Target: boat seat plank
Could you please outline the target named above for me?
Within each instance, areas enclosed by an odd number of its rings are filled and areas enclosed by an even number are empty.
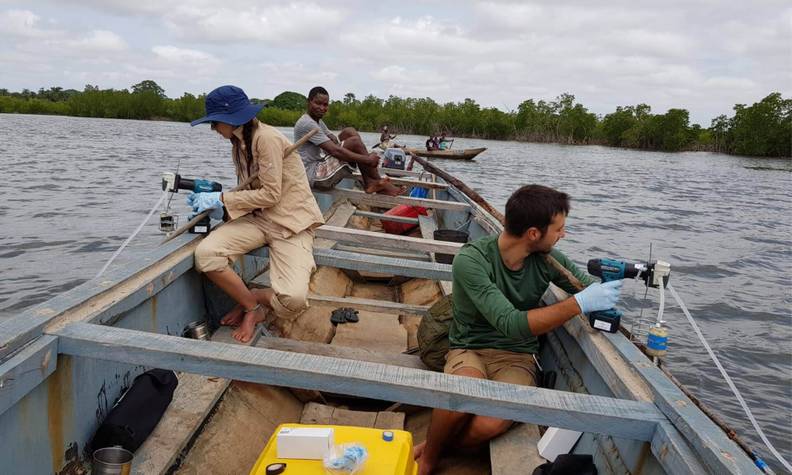
[[[386,364],[408,368],[427,369],[418,356],[399,353],[388,353],[375,350],[322,343],[292,340],[284,338],[263,337],[257,342],[256,347],[303,354],[334,357],[347,360]]]
[[[538,426],[531,424],[517,424],[504,434],[492,440],[489,445],[492,475],[511,475],[521,473],[532,473],[536,467],[546,462],[538,452],[537,444],[541,437]]]
[[[391,177],[390,180],[392,184],[397,185],[414,186],[432,189],[446,189],[450,186],[445,183],[427,181],[416,179],[403,178]],[[357,181],[362,182],[362,176],[356,172],[354,176]]]
[[[450,265],[406,259],[370,255],[332,249],[318,249],[314,248],[314,258],[317,265],[327,266],[342,269],[380,273],[378,274],[423,278],[434,280],[451,280],[451,269]],[[268,257],[268,250],[266,246],[252,251],[248,255],[259,257]]]
[[[344,202],[337,206],[330,217],[326,218],[325,225],[344,227],[355,213],[356,207],[348,202]],[[314,249],[332,248],[335,244],[335,240],[318,238],[314,240]]]
[[[420,179],[422,177],[427,177],[431,175],[430,173],[425,171],[409,170],[403,170],[383,167],[379,167],[378,170],[380,175],[399,176],[403,176],[416,177]]]
[[[424,261],[429,261],[429,256],[425,253],[409,251],[396,251],[384,249],[373,249],[353,244],[336,244],[333,248],[342,251],[355,252],[373,255],[380,255],[380,256]]]
[[[652,403],[573,393],[475,379],[389,365],[294,353],[189,339],[167,335],[82,323],[72,323],[53,333],[59,337],[59,350],[62,354],[149,366],[275,385],[342,393],[364,397],[465,412],[586,432],[600,433],[633,440],[650,441],[659,423],[667,420]]]
[[[231,380],[219,377],[210,377],[189,373],[180,373],[178,377],[179,382],[174,394],[173,399],[154,430],[136,452],[131,473],[143,475],[166,473],[176,461],[228,387]],[[221,327],[212,336],[211,341],[248,346],[254,344],[259,335],[257,331],[252,341],[244,344],[233,340],[231,327]]]
[[[463,243],[443,241],[436,241],[432,239],[427,239],[354,229],[325,225],[316,229],[316,236],[341,242],[346,242],[390,249],[412,251],[435,252],[450,254],[457,254]]]
[[[362,191],[348,189],[337,188],[327,191],[317,191],[317,193],[325,194],[329,194],[337,199],[347,199],[353,203],[370,205],[385,208],[390,208],[399,205],[418,206],[426,208],[451,210],[460,211],[466,211],[470,210],[470,206],[466,203],[455,201],[436,200],[421,198],[415,198],[403,196],[391,196],[379,194],[368,194]]]
[[[313,294],[309,294],[309,300],[310,304],[335,307],[350,307],[359,310],[398,315],[408,314],[419,315],[424,315],[428,314],[429,305],[413,305],[397,302],[393,302],[382,300],[358,298],[354,297],[342,297],[324,296]]]
[[[355,210],[355,215],[383,221],[399,222],[403,223],[412,224],[418,224],[418,219],[416,218],[401,216],[392,215],[388,215],[383,213],[379,213],[359,210]]]

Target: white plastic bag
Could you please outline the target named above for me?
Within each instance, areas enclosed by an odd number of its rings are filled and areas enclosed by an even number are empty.
[[[333,446],[324,458],[324,466],[328,474],[333,475],[353,475],[359,471],[363,466],[368,456],[366,448],[362,445],[358,443],[347,443]]]

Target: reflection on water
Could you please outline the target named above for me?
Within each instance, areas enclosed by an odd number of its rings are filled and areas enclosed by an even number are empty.
[[[540,183],[563,190],[574,198],[567,236],[558,246],[579,264],[597,256],[632,260],[647,259],[651,243],[654,257],[671,262],[673,283],[777,447],[790,457],[790,353],[792,298],[788,289],[792,261],[791,160],[756,159],[707,153],[670,154],[595,147],[458,139],[454,142],[454,148],[488,147],[474,162],[439,160],[435,163],[459,177],[501,210],[512,190],[525,183]],[[0,319],[65,291],[91,278],[144,217],[160,196],[160,172],[179,170],[183,175],[215,179],[230,187],[236,183],[227,143],[206,127],[190,128],[189,124],[0,114],[0,163],[4,172],[4,197],[0,202],[0,259],[4,275],[0,287]],[[670,331],[668,364],[678,377],[725,417],[759,448],[761,444],[674,303],[668,301],[665,315]],[[162,237],[153,219],[113,265],[119,266],[158,244]],[[649,293],[650,302],[643,302],[644,288],[630,281],[625,289],[625,302],[633,308],[624,317],[628,326],[643,303],[650,318],[657,307],[655,291]],[[421,147],[426,137],[399,136],[406,144]],[[175,209],[187,213],[183,192],[174,198]],[[377,143],[377,134],[362,134],[366,143]]]

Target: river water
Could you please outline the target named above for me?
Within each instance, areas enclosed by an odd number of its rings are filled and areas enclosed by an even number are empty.
[[[604,257],[639,260],[652,256],[672,263],[671,280],[773,443],[789,459],[792,454],[792,350],[792,294],[788,287],[792,268],[792,162],[788,159],[758,159],[707,153],[658,153],[599,147],[456,139],[454,148],[487,147],[474,163],[440,159],[436,163],[474,188],[501,210],[512,191],[522,184],[540,183],[568,192],[573,199],[566,237],[557,246],[583,267],[589,258]],[[0,165],[5,184],[0,202],[0,266],[3,272],[0,287],[0,318],[8,317],[78,285],[94,276],[124,239],[128,237],[160,197],[160,172],[178,170],[182,175],[212,178],[231,188],[235,183],[228,142],[204,126],[194,128],[182,123],[0,114]],[[680,311],[679,306],[667,294],[665,316],[670,335],[668,365],[677,377],[720,413],[776,467]],[[657,311],[657,294],[654,288],[644,302],[644,287],[629,281],[623,295],[627,310],[623,322],[629,329],[643,304],[645,318],[653,319]],[[154,218],[113,264],[122,266],[161,241]],[[396,140],[414,146],[422,146],[425,137],[403,136]],[[183,192],[171,203],[177,212],[187,213]],[[362,134],[368,144],[379,142],[376,134]]]

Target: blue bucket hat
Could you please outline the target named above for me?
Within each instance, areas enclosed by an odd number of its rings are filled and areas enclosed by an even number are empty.
[[[264,106],[260,104],[252,104],[243,90],[235,86],[229,85],[217,87],[206,96],[205,103],[206,116],[191,122],[191,126],[214,121],[225,123],[234,126],[239,126],[244,124],[251,120]]]

